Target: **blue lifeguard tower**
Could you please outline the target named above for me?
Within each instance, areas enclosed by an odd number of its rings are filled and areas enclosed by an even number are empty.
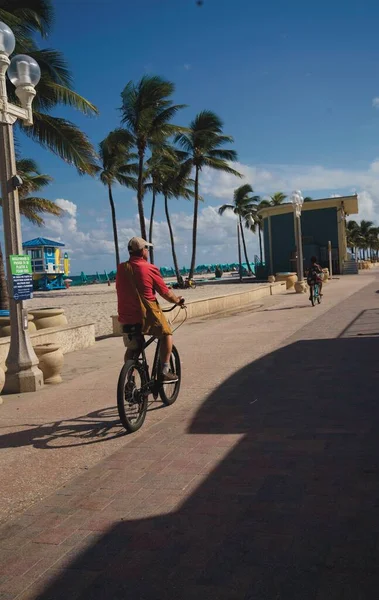
[[[47,291],[55,289],[65,289],[64,278],[68,276],[69,272],[69,261],[67,253],[62,256],[61,248],[66,245],[63,243],[40,237],[23,243],[23,249],[31,258],[34,289],[43,291]]]

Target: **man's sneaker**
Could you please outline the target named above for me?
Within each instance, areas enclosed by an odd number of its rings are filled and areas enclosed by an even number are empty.
[[[178,377],[176,374],[169,372],[167,373],[162,373],[161,376],[162,383],[166,383],[164,384],[170,383],[174,383],[178,382]]]

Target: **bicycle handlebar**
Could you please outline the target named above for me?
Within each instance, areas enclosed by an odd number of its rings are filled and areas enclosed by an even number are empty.
[[[183,308],[185,307],[185,302],[184,298],[182,298],[179,304],[175,304],[170,308],[166,309],[162,309],[162,312],[170,312],[174,310],[174,309],[178,307]]]

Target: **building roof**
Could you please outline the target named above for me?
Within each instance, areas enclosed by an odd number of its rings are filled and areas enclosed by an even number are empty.
[[[302,212],[304,211],[322,209],[334,207],[338,209],[343,207],[346,215],[357,214],[358,212],[358,198],[357,194],[352,196],[345,196],[321,199],[314,200],[304,203],[302,207]],[[260,213],[263,218],[288,213],[293,211],[293,206],[291,202],[287,202],[274,206],[266,207],[261,209]]]
[[[48,246],[49,247],[63,247],[66,245],[62,243],[45,238],[39,237],[32,240],[27,241],[23,243],[23,248],[32,248]]]

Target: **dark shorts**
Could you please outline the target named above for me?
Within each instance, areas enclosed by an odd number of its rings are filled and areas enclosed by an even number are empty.
[[[132,350],[137,350],[142,347],[143,341],[142,328],[142,324],[138,323],[139,324],[131,324],[133,325],[125,324],[122,325],[123,337],[124,345],[127,349]]]

